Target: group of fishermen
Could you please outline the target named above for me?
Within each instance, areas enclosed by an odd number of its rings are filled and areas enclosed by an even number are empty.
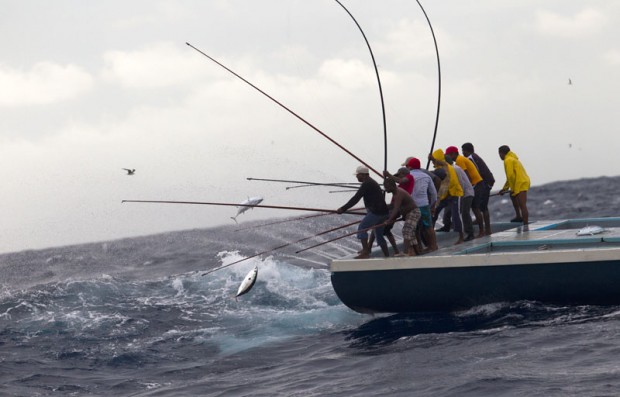
[[[391,203],[386,204],[383,191],[377,181],[370,177],[369,169],[364,166],[357,167],[355,174],[360,186],[355,195],[344,205],[337,210],[341,215],[363,199],[366,214],[358,227],[357,238],[361,241],[362,249],[356,259],[368,258],[375,239],[386,258],[389,254],[386,236],[392,246],[395,256],[412,256],[438,250],[434,225],[443,210],[443,225],[438,231],[447,232],[453,229],[459,236],[455,244],[492,234],[488,204],[491,190],[495,182],[494,176],[484,161],[474,150],[473,144],[467,142],[461,146],[461,154],[456,146],[436,150],[427,157],[433,163],[434,171],[422,169],[420,159],[409,156],[395,175],[383,170],[385,191],[392,194]],[[518,158],[507,145],[498,148],[499,156],[504,163],[506,182],[498,194],[510,193],[516,216],[510,221],[528,224],[527,195],[530,185],[530,179]],[[402,232],[404,252],[400,252],[391,230],[395,221],[402,217],[404,221]],[[474,222],[470,212],[474,214],[479,233],[474,236]]]

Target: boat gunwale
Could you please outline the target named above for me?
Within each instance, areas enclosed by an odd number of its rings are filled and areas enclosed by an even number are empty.
[[[618,228],[606,229],[612,235],[580,236],[567,237],[574,231],[578,231],[580,227],[570,228],[563,228],[564,225],[603,223],[613,226],[620,224],[620,217],[611,217],[607,218],[586,218],[536,222],[530,225],[530,230],[524,229],[521,225],[511,229],[505,229],[478,241],[467,243],[460,249],[453,247],[448,247],[426,255],[410,257],[373,257],[366,259],[355,259],[351,256],[344,258],[332,260],[329,267],[331,272],[344,272],[447,268],[494,266],[522,266],[540,264],[571,263],[610,261],[620,261],[620,248],[616,245],[620,240]],[[532,247],[532,250],[515,252],[492,252],[493,247],[501,248],[520,247]],[[528,239],[514,238],[518,236],[528,235]],[[550,235],[542,233],[557,232]]]

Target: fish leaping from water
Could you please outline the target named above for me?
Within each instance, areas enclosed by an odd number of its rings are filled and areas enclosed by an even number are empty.
[[[252,270],[248,273],[239,287],[236,295],[235,298],[237,298],[242,295],[247,293],[251,290],[255,283],[257,278],[258,269],[256,265],[253,270]]]
[[[135,169],[121,168],[127,172],[127,175],[134,175],[136,170]]]
[[[234,217],[230,217],[237,223],[238,223],[236,219],[239,215],[259,204],[263,201],[263,197],[248,197],[248,199],[244,201],[238,206],[238,210],[236,215]]]

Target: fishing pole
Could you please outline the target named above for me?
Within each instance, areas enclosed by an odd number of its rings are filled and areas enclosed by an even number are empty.
[[[312,238],[316,237],[341,229],[357,224],[361,222],[361,220],[359,221],[351,222],[351,223],[336,227],[326,231],[291,242],[287,243],[271,249],[256,254],[236,261],[225,265],[215,269],[210,270],[201,274],[203,276],[225,268],[233,265],[256,257],[264,254],[272,252],[276,250],[284,248],[291,245],[299,243]]]
[[[438,90],[437,107],[435,123],[434,132],[430,150],[429,153],[432,153],[435,145],[438,127],[440,111],[441,95],[441,69],[439,53],[436,37],[431,23],[429,18],[425,10],[419,0],[416,0],[425,17],[431,32],[434,43],[435,50],[436,54],[437,63],[438,79]],[[427,162],[426,168],[428,171],[430,163],[430,158]]]
[[[341,190],[337,191],[330,191],[327,193],[345,193],[354,192],[357,190]]]
[[[297,254],[328,243],[347,237],[357,233],[369,231],[378,227],[385,226],[389,223],[388,222],[384,222],[384,223],[379,224],[365,229],[359,230],[349,233],[343,235],[317,244],[300,250],[295,252]]]
[[[347,8],[338,0],[335,0],[346,12],[351,18],[357,26],[363,37],[369,50],[372,61],[375,71],[379,92],[381,104],[382,112],[383,123],[384,137],[384,169],[387,169],[387,127],[386,118],[385,107],[381,83],[377,65],[375,59],[372,49],[363,30],[357,21]]]
[[[319,214],[314,214],[305,216],[297,217],[290,219],[286,219],[267,223],[234,230],[234,232],[245,231],[256,229],[261,227],[274,225],[301,220],[329,215],[332,215],[328,213],[321,213]]]
[[[122,200],[121,203],[145,203],[168,204],[178,204],[201,205],[226,206],[245,207],[267,208],[274,209],[279,209],[294,210],[329,213],[338,213],[336,210],[311,208],[302,207],[280,206],[269,205],[247,204],[230,203],[208,202],[181,201],[161,200]],[[358,215],[366,215],[366,213],[362,213],[349,210],[343,213]]]
[[[348,185],[332,184],[317,184],[311,183],[313,184],[305,184],[293,186],[286,187],[285,189],[287,190],[300,188],[309,187],[323,186],[347,188],[357,190],[357,187],[352,186]]]
[[[330,213],[319,213],[321,214],[316,214],[298,217],[268,223],[259,225],[251,226],[246,228],[233,230],[236,232],[239,231],[246,231],[266,226],[274,225],[284,223],[307,219],[324,216],[331,215]],[[353,208],[352,211],[364,210],[363,206],[362,208]]]
[[[294,183],[308,185],[326,186],[345,187],[358,186],[362,184],[358,182],[327,183],[323,183],[306,181],[288,180],[276,179],[254,178],[248,177],[247,180],[254,181],[280,182],[285,183]]]
[[[187,45],[196,51],[203,55],[235,76],[274,102],[320,134],[334,144],[351,156],[378,175],[382,178],[382,174],[377,171],[369,165],[336,141],[323,132],[306,120],[277,100],[232,70],[197,48],[186,41]]]

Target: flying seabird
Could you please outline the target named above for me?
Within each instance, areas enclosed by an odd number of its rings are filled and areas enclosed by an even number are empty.
[[[133,169],[121,168],[126,171],[127,171],[127,175],[134,175],[135,173],[135,169]]]
[[[569,77],[568,81],[568,85],[572,85],[572,81]]]

